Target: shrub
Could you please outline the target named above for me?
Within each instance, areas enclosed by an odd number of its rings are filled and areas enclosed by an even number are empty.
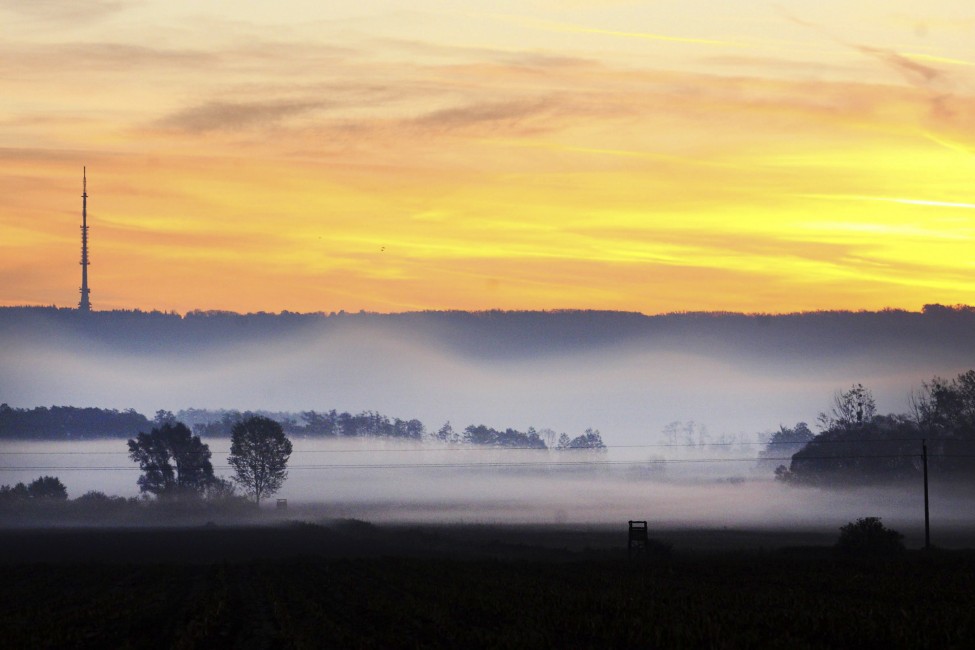
[[[57,477],[49,476],[41,476],[30,483],[26,488],[31,499],[40,499],[56,501],[63,501],[67,500],[68,496],[66,488]]]
[[[89,491],[73,500],[72,503],[78,508],[82,510],[97,511],[119,510],[126,507],[130,502],[124,498],[117,496],[111,496],[99,491]]]
[[[870,556],[883,556],[892,555],[904,551],[903,534],[883,526],[879,517],[865,517],[840,527],[840,535],[836,545],[836,550],[847,555]]]

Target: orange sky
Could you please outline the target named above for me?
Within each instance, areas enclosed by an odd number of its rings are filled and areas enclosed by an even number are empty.
[[[324,3],[283,0],[274,4],[143,0],[28,3],[0,0],[0,275],[0,304],[78,304],[81,168],[88,166],[93,308],[266,311],[594,308],[662,312],[680,310],[783,311],[899,307],[975,302],[975,8],[967,1],[826,2],[747,6],[753,3],[539,1],[446,3],[441,1]]]

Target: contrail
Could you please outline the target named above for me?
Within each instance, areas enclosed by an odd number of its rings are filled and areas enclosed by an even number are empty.
[[[947,139],[927,131],[922,131],[921,134],[927,139],[943,147],[961,154],[970,155],[975,155],[975,150],[969,148],[964,145]]]
[[[907,198],[903,197],[883,197],[862,195],[822,194],[798,194],[797,197],[828,200],[847,201],[874,202],[893,203],[907,205],[968,209],[975,209],[975,203],[940,201]]]
[[[911,53],[903,52],[903,56],[908,58],[935,63],[943,63],[951,65],[955,65],[975,67],[975,62],[959,59],[933,55],[918,53]]]

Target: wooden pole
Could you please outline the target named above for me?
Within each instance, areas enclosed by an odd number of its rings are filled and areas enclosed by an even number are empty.
[[[928,463],[926,439],[922,441],[923,478],[924,482],[924,505],[925,527],[925,550],[930,550],[930,528],[929,505],[928,472]]]

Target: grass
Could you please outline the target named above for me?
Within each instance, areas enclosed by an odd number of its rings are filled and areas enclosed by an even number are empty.
[[[80,566],[33,565],[0,569],[5,588],[0,603],[0,625],[5,631],[5,647],[99,647],[192,648],[445,647],[769,647],[808,648],[846,647],[933,648],[968,647],[975,638],[975,602],[972,557],[914,558],[892,564],[853,565],[831,561],[799,562],[772,557],[710,557],[661,563],[614,561],[553,562],[403,558],[277,560],[208,565]]]
[[[4,532],[0,537],[5,564],[0,564],[0,623],[6,648],[215,648],[593,647],[822,648],[849,647],[930,648],[972,647],[975,631],[975,552],[907,553],[891,560],[855,561],[836,557],[826,548],[680,553],[629,562],[622,547],[563,549],[540,545],[541,533],[529,531],[517,544],[513,532],[480,530],[480,545],[469,528],[393,532],[360,523],[333,526],[294,526],[253,529],[105,530]],[[45,534],[52,542],[47,548],[36,544]]]

